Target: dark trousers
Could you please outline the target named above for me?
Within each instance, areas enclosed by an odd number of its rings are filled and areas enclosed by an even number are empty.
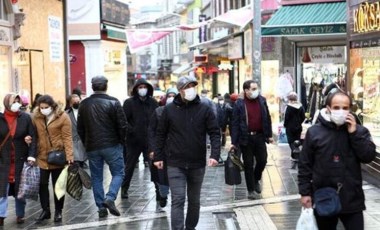
[[[221,145],[224,147],[226,144],[226,131],[227,127],[225,126],[226,127],[222,127],[221,130]]]
[[[205,172],[205,168],[191,169],[186,169],[168,166],[168,176],[171,193],[172,202],[171,203],[171,230],[183,230],[185,226],[187,230],[188,229],[195,229],[196,226],[199,220],[200,204],[200,197],[202,184]],[[186,217],[186,221],[184,221],[184,207],[186,199],[186,194],[188,199],[188,204]]]
[[[123,189],[128,190],[130,186],[130,183],[132,179],[134,170],[139,158],[141,154],[141,153],[146,154],[147,154],[147,147],[133,143],[129,144],[127,144],[125,148],[124,162],[125,166],[125,174],[122,185]]]
[[[265,142],[265,138],[263,134],[258,134],[254,135],[249,135],[248,140],[248,144],[240,146],[243,158],[245,178],[248,192],[254,191],[254,184],[255,180],[261,180],[262,176],[262,172],[263,172],[267,163],[267,150]]]
[[[41,206],[43,210],[50,210],[50,206],[49,197],[50,199],[49,192],[49,182],[50,174],[51,174],[53,186],[54,202],[56,211],[60,211],[63,209],[64,203],[64,195],[59,201],[57,198],[55,194],[55,185],[58,178],[63,169],[64,168],[60,168],[58,169],[54,169],[48,170],[40,169],[40,185],[39,194]]]
[[[339,218],[343,224],[345,229],[348,230],[363,230],[364,228],[364,221],[363,212],[361,211],[359,212],[346,214],[342,214],[330,217],[320,217],[315,211],[314,213],[317,223],[319,229],[328,230],[336,230]]]

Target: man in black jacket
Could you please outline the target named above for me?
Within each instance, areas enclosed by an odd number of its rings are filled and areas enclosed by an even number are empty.
[[[252,80],[244,81],[243,87],[244,93],[244,98],[237,99],[233,111],[231,132],[232,148],[240,147],[243,157],[245,177],[248,193],[248,199],[255,199],[261,192],[261,178],[267,162],[267,152],[266,143],[273,143],[271,119],[266,100],[263,96],[260,95],[259,86],[258,82]]]
[[[123,105],[124,112],[127,120],[130,126],[128,129],[125,156],[125,176],[123,181],[121,197],[127,200],[128,196],[128,191],[133,174],[135,166],[141,153],[143,153],[145,167],[149,167],[148,148],[148,126],[150,117],[158,106],[157,101],[153,97],[153,87],[144,79],[138,79],[134,86],[131,95],[132,97],[126,100]]]
[[[190,76],[180,77],[177,83],[177,87],[180,93],[175,98],[173,103],[166,105],[159,121],[156,136],[156,147],[155,164],[159,169],[163,168],[165,156],[168,169],[168,176],[172,199],[171,212],[171,226],[173,230],[185,229],[195,229],[199,219],[200,201],[200,196],[201,188],[205,172],[206,160],[206,133],[210,135],[211,145],[211,156],[208,161],[208,166],[217,166],[220,155],[220,133],[216,117],[211,107],[207,104],[202,102],[197,94],[195,86],[198,84],[195,78]],[[188,204],[186,220],[184,222],[184,206],[187,192]],[[164,146],[166,156],[163,154]]]
[[[117,99],[106,94],[108,79],[103,76],[95,76],[91,81],[94,94],[82,101],[79,107],[77,125],[78,133],[86,149],[89,161],[93,191],[96,204],[99,209],[99,217],[106,217],[108,214],[106,207],[112,215],[120,216],[120,212],[117,209],[114,203],[123,180],[124,174],[123,147],[125,139],[125,133],[127,126],[126,118],[120,103]],[[105,161],[108,164],[112,177],[108,193],[104,196],[103,179],[103,167]]]

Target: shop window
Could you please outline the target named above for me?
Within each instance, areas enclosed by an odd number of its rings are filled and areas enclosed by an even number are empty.
[[[6,1],[4,0],[0,0],[0,21],[2,20],[7,21],[9,20],[8,11],[7,4],[6,6]]]

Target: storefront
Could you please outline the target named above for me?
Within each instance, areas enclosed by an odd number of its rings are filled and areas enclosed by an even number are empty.
[[[262,36],[265,38],[282,38],[280,48],[284,53],[277,66],[279,66],[280,77],[285,73],[292,77],[293,90],[299,94],[301,101],[311,117],[313,116],[316,109],[320,108],[322,101],[321,93],[323,88],[332,82],[336,82],[345,88],[346,60],[346,1],[332,1],[309,4],[306,0],[303,4],[285,4],[274,14],[262,28]],[[282,105],[286,104],[285,96],[287,92],[277,92]]]
[[[378,19],[380,18],[380,0],[374,0],[372,1],[364,1],[360,4],[355,3],[358,1],[349,1],[349,32],[348,37],[349,57],[348,82],[348,90],[353,98],[354,106],[354,110],[362,120],[364,126],[368,128],[377,147],[377,151],[380,152],[380,39],[380,23]],[[379,173],[380,169],[378,166],[380,161],[377,158],[376,163],[371,164],[372,169]]]

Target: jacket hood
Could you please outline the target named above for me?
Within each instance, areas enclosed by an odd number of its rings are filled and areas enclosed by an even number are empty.
[[[330,128],[337,129],[344,128],[348,125],[345,124],[341,125],[342,126],[337,126],[336,124],[331,121],[330,114],[329,114],[327,109],[326,108],[322,108],[324,109],[321,109],[319,114],[318,117],[318,122],[319,122],[325,126]]]
[[[287,105],[295,108],[298,109],[302,107],[302,104],[301,103],[297,101],[297,102],[292,103],[288,103]]]
[[[149,82],[142,78],[140,79],[138,79],[135,83],[133,87],[133,89],[131,93],[131,96],[139,95],[138,94],[137,90],[138,86],[143,84],[147,85],[148,89],[147,96],[148,96],[152,97],[153,95],[153,87]]]
[[[57,117],[61,116],[65,111],[64,110],[64,104],[59,102],[57,102],[58,106],[57,107],[53,112],[54,116]],[[33,116],[36,118],[43,118],[46,116],[44,115],[40,112],[39,106],[36,106],[33,111]]]

